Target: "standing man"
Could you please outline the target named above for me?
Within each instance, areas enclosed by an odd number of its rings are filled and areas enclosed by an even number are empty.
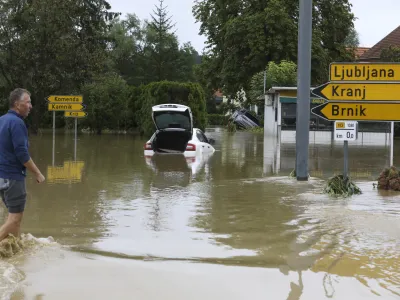
[[[25,183],[26,169],[32,172],[35,176],[38,183],[42,183],[45,179],[40,171],[30,157],[28,150],[29,145],[27,129],[23,119],[27,117],[32,108],[30,94],[26,89],[17,88],[10,93],[9,102],[9,109],[7,113],[0,117],[0,195],[8,210],[9,214],[5,223],[0,229],[0,241],[4,239],[10,234],[19,237],[20,233],[20,227],[26,202],[26,187]]]

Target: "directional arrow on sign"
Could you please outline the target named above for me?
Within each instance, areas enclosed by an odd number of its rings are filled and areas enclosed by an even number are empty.
[[[330,102],[314,107],[311,111],[313,114],[330,121],[341,120],[373,121],[400,121],[400,103],[355,103],[333,102]]]
[[[338,101],[346,101],[344,102],[353,101],[400,101],[400,83],[342,83],[328,82],[314,89],[313,89],[312,93],[318,97],[323,98],[327,100]]]
[[[87,107],[86,106],[85,104],[48,104],[48,110],[51,111],[80,111]]]
[[[76,96],[70,95],[52,95],[48,97],[47,96],[47,101],[51,103],[82,103],[83,101],[83,96],[77,95]]]
[[[87,113],[83,111],[65,111],[64,116],[66,117],[83,118],[87,116]]]

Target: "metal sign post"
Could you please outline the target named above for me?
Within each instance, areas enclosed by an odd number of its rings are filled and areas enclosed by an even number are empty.
[[[394,123],[392,120],[391,125],[391,133],[390,150],[390,167],[393,166],[393,158],[394,154],[393,150],[394,152],[393,146],[394,148]]]
[[[48,110],[53,112],[53,167],[55,160],[55,111],[64,111],[64,117],[70,117],[74,118],[74,159],[76,162],[77,150],[77,119],[86,117],[87,113],[83,111],[87,106],[83,103],[83,96],[77,95],[79,96],[63,95],[52,95],[47,97],[48,105]]]
[[[55,159],[55,111],[53,111],[53,141],[52,156],[52,164],[54,167]]]
[[[334,139],[340,141],[344,141],[343,152],[344,150],[344,169],[343,174],[344,180],[348,180],[348,169],[349,171],[348,162],[348,141],[353,141],[357,139],[358,123],[357,121],[336,121],[334,125]]]

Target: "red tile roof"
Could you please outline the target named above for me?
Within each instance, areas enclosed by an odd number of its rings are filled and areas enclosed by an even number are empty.
[[[364,53],[370,49],[369,47],[358,47],[357,49],[356,47],[355,54],[356,58],[357,58],[361,57]]]
[[[360,59],[374,59],[379,58],[382,50],[387,48],[392,45],[393,46],[400,46],[400,26],[399,26],[391,32],[389,34],[376,44],[370,49],[360,56]]]

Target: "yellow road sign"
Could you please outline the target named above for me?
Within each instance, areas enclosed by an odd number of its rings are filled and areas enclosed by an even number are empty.
[[[81,104],[48,104],[48,110],[51,111],[79,111],[83,110],[86,106],[87,105]]]
[[[53,103],[82,103],[83,101],[83,96],[77,95],[52,95],[48,97],[47,98],[48,102]]]
[[[334,102],[329,102],[313,108],[311,112],[316,115],[327,120],[333,121],[338,120],[372,121],[400,121],[400,103],[356,103]],[[336,126],[342,126],[338,122]]]
[[[330,81],[384,81],[388,82],[393,81],[400,81],[400,63],[331,63],[330,66]]]
[[[83,111],[65,111],[64,116],[66,117],[83,118],[87,116],[87,113]]]
[[[336,128],[345,128],[345,122],[336,122],[335,124]]]
[[[324,99],[334,101],[400,101],[400,83],[340,83],[328,82],[316,88],[312,92],[313,94]]]

